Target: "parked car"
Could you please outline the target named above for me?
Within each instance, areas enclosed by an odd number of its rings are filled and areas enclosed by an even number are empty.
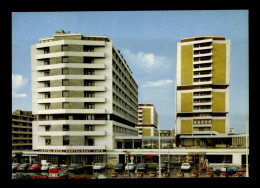
[[[30,171],[40,171],[41,170],[41,166],[43,166],[39,163],[35,163],[27,169]]]
[[[26,172],[30,166],[30,164],[26,163],[24,163],[20,165],[17,169],[17,171],[21,171]]]
[[[181,167],[181,171],[190,171],[191,169],[191,165],[188,163],[182,163]]]
[[[23,179],[30,179],[30,175],[26,175],[22,173],[12,173],[12,179],[16,179],[14,180],[18,179],[16,180]]]
[[[167,171],[167,164],[165,163],[161,163],[161,171]],[[157,169],[159,172],[159,166],[158,164]]]
[[[232,167],[229,165],[224,165],[221,167],[217,167],[213,168],[213,171],[216,173],[224,172],[231,173],[236,173],[237,172],[237,168],[233,167]]]
[[[125,171],[128,171],[128,168],[130,172],[131,171],[135,170],[135,164],[133,163],[127,163],[125,167]]]
[[[125,167],[123,163],[117,163],[114,167],[114,171],[116,172],[120,172],[124,170],[124,166]]]
[[[101,174],[98,176],[98,179],[107,179],[107,177],[105,175]]]
[[[141,163],[137,164],[136,171],[137,169],[137,172],[141,171],[145,171],[146,169],[147,168],[145,163]]]
[[[19,163],[13,163],[12,166],[12,171],[14,172],[18,171],[17,170],[20,165]]]
[[[94,171],[103,170],[106,168],[105,164],[101,163],[95,163],[95,166],[94,164],[93,169]]]
[[[44,171],[45,171],[49,170],[50,164],[51,163],[46,163],[42,164],[41,170]]]
[[[79,172],[82,171],[80,172],[84,171],[84,166],[80,164],[78,164],[74,163],[76,164],[71,164],[69,167],[69,171]]]
[[[68,168],[68,165],[66,164],[60,164],[60,168]]]

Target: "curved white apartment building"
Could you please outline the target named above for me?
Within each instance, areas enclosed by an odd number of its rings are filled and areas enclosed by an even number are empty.
[[[39,158],[47,160],[54,163],[60,163],[83,162],[87,164],[94,162],[105,162],[106,152],[114,149],[114,136],[125,136],[138,135],[138,131],[135,127],[138,121],[138,86],[124,58],[116,48],[111,40],[106,36],[83,35],[79,33],[61,32],[56,32],[53,37],[40,39],[39,43],[31,46],[32,95],[32,110],[33,114],[38,116],[37,121],[33,121],[33,150],[38,151]]]

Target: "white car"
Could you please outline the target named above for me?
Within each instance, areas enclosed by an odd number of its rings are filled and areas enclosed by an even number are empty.
[[[187,171],[191,169],[191,165],[188,163],[182,163],[181,168],[182,171]]]
[[[50,165],[50,163],[43,163],[41,169],[43,171],[47,171],[49,169]]]
[[[125,167],[125,171],[128,171],[128,167],[130,171],[131,171],[135,169],[135,167],[134,163],[127,163]]]
[[[105,169],[106,165],[105,167],[105,164],[101,163],[95,163],[94,167],[93,165],[93,170],[101,170]]]

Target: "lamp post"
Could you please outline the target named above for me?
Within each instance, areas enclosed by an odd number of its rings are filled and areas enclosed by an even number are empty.
[[[246,120],[246,177],[249,177],[248,160],[248,153],[249,155],[248,146],[248,123]]]
[[[122,152],[125,152],[126,156],[127,154],[127,159],[128,173],[128,178],[130,178],[129,168],[129,164],[128,159],[129,161],[129,155],[131,152],[126,150]]]
[[[160,125],[158,122],[159,127],[158,125],[159,131],[159,178],[161,178],[161,163],[160,150],[160,144],[161,146],[160,141]]]

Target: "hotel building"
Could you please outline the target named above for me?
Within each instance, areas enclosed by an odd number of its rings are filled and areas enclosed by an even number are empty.
[[[138,121],[138,86],[127,63],[113,43],[107,36],[84,35],[79,33],[73,33],[61,31],[55,33],[53,37],[40,39],[39,43],[31,46],[32,95],[32,113],[37,116],[37,121],[33,121],[33,150],[37,151],[40,160],[47,160],[52,163],[65,163],[79,162],[87,164],[94,162],[107,162],[106,154],[114,149],[115,145],[114,136],[138,136],[138,131],[135,127]]]
[[[230,83],[230,40],[226,40],[225,37],[209,36],[197,36],[199,37],[185,38],[181,40],[181,42],[177,43],[177,55],[176,78],[175,107],[176,118],[175,127],[175,132],[177,145],[188,146],[186,145],[215,146],[215,143],[219,143],[221,138],[227,137],[230,132],[229,123],[229,117],[226,115],[229,113],[230,93],[229,87]]]
[[[136,128],[138,128],[138,131],[139,135],[146,136],[158,136],[157,125],[158,127],[158,115],[155,108],[153,104],[138,104],[138,125],[136,125]]]

